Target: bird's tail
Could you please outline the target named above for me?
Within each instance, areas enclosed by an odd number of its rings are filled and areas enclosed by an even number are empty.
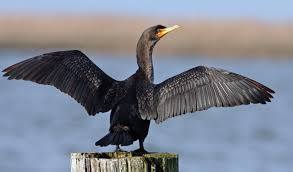
[[[128,127],[120,125],[117,125],[112,128],[112,130],[108,134],[95,143],[96,146],[107,146],[111,144],[112,145],[117,145],[126,146],[132,144],[135,140],[131,135]]]
[[[135,141],[134,140],[131,135],[127,132],[115,132],[111,133],[111,132],[105,136],[95,143],[96,146],[107,146],[111,144],[112,145],[117,145],[126,146],[131,144]]]

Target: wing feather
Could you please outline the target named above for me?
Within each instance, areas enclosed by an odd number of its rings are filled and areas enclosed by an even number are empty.
[[[274,92],[273,90],[251,79],[232,72],[227,71],[222,69],[210,68],[202,66],[199,66],[168,79],[161,83],[156,85],[154,93],[156,98],[157,98],[155,106],[157,110],[155,118],[158,123],[172,117],[191,112],[204,110],[213,107],[228,107],[242,105],[242,104],[259,103],[264,104],[270,101]],[[163,109],[165,110],[158,110]]]
[[[15,64],[3,70],[4,74],[3,76],[8,77],[8,79],[19,79],[32,81],[44,85],[52,85],[63,92],[68,94],[85,107],[89,115],[94,115],[99,112],[106,112],[113,108],[113,106],[125,93],[122,91],[125,86],[124,81],[117,81],[113,79],[106,74],[98,67],[85,55],[81,52],[77,50],[72,50],[68,51],[62,51],[49,53],[34,57]],[[108,96],[109,92],[117,96]]]

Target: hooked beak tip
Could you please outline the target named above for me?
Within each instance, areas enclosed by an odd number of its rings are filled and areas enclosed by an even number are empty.
[[[160,29],[160,30],[157,34],[158,37],[160,38],[167,34],[168,33],[180,27],[179,25],[176,25],[162,29]]]

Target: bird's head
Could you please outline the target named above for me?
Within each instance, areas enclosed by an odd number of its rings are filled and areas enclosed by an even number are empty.
[[[152,72],[152,55],[153,49],[155,45],[160,39],[161,38],[168,33],[180,27],[178,25],[170,26],[172,27],[167,27],[160,25],[156,25],[145,30],[142,34],[137,44],[136,52],[137,54],[137,62],[140,68],[144,70],[150,77],[153,73]]]
[[[181,26],[175,25],[170,27],[166,27],[161,25],[158,25],[151,27],[145,30],[142,35],[141,37],[141,41],[143,41],[145,43],[149,42],[150,43],[154,45],[157,42],[165,35],[170,32],[180,27]]]

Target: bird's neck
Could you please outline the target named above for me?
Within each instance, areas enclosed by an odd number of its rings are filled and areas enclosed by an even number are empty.
[[[154,78],[153,64],[152,59],[152,54],[154,45],[148,44],[144,44],[140,42],[139,42],[137,46],[137,63],[139,67],[139,72],[141,72],[145,77],[145,78],[151,82],[153,82]]]

